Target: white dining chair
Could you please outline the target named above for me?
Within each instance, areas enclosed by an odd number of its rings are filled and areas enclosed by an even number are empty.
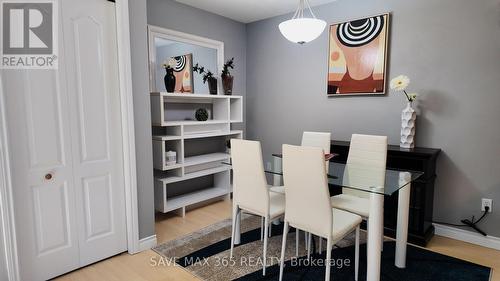
[[[385,182],[385,174],[387,154],[387,136],[364,135],[360,134],[353,134],[352,136],[346,165],[362,167],[367,167],[379,173],[378,180],[372,181],[383,187]],[[354,213],[360,215],[364,220],[368,220],[370,206],[369,193],[363,191],[346,188],[342,188],[342,194],[331,197],[331,202],[333,207]],[[360,185],[365,178],[350,174],[344,174],[344,181],[348,180],[352,185]],[[346,173],[350,170],[346,168]],[[383,242],[383,232],[381,238]],[[351,168],[351,173],[354,171]],[[368,229],[369,232],[369,224]]]
[[[320,148],[283,145],[283,172],[286,198],[283,237],[281,253],[279,281],[283,280],[283,272],[287,235],[290,226],[327,239],[326,266],[325,280],[330,280],[330,267],[331,253],[333,245],[355,230],[356,234],[355,245],[355,280],[358,280],[359,256],[359,226],[362,220],[360,216],[352,213],[332,208],[329,195],[327,175],[325,171],[324,151]]]
[[[324,154],[330,154],[331,136],[331,132],[320,132],[304,131],[302,135],[301,146],[316,147],[323,149]],[[309,255],[310,253],[310,242],[308,242],[312,235],[305,233],[304,240]],[[298,252],[300,231],[297,230],[296,235],[296,253],[298,256]],[[272,191],[284,193],[284,187],[280,186],[281,187],[275,187],[271,188]],[[318,252],[321,252],[321,245],[322,241],[320,237]],[[328,172],[329,165],[325,165],[326,172]]]
[[[324,154],[329,154],[331,145],[331,132],[318,132],[304,131],[302,137],[301,146],[318,147],[323,149]],[[307,248],[308,254],[310,254],[311,246],[311,233],[305,233],[305,244]],[[322,239],[323,238],[319,237],[318,253],[321,253],[322,249]],[[328,174],[329,168],[328,162],[325,166],[325,170]],[[296,237],[297,244],[299,240],[299,234],[297,233]],[[296,252],[298,252],[298,245],[296,246]]]
[[[237,139],[231,139],[231,152],[233,175],[233,206],[232,229],[230,257],[232,260],[236,227],[236,218],[243,212],[263,217],[264,218],[263,249],[263,275],[265,275],[267,262],[266,260],[269,225],[271,221],[284,215],[285,207],[285,198],[284,194],[273,192],[269,190],[264,172],[261,145],[259,141],[253,141]]]

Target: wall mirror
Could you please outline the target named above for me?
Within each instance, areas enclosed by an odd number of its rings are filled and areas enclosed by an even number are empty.
[[[224,43],[220,41],[155,26],[148,25],[149,60],[150,82],[150,92],[166,92],[164,80],[166,72],[163,64],[169,64],[174,68],[175,84],[175,93],[185,93],[208,94],[208,85],[203,83],[202,76],[198,73],[192,71],[192,67],[197,63],[214,73],[215,76],[219,78],[224,61]],[[218,78],[218,89],[221,89],[221,82]]]

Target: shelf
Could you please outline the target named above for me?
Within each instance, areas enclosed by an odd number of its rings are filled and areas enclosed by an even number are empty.
[[[243,131],[230,128],[237,123],[243,123],[243,97],[235,95],[210,95],[206,93],[177,93],[155,92],[150,94],[152,131],[153,131],[153,166],[155,170],[154,185],[154,200],[155,210],[164,213],[177,210],[184,216],[187,206],[211,199],[224,196],[231,193],[231,167],[221,163],[230,159],[230,155],[224,151],[227,140],[231,138],[243,138]],[[208,121],[199,121],[193,120],[193,116],[198,108],[205,108],[211,113]],[[177,151],[177,160],[181,163],[170,166],[165,165],[166,154],[168,150]],[[185,157],[186,154],[195,156]]]
[[[167,198],[167,207],[165,211],[167,212],[200,202],[207,200],[225,195],[232,191],[227,187],[213,187],[211,188],[207,188],[202,190],[181,195],[170,198]]]
[[[201,125],[218,124],[222,124],[229,123],[229,121],[227,120],[211,120],[203,121],[185,120],[181,120],[179,121],[165,121],[164,124],[166,126],[170,126],[189,125]]]
[[[206,138],[210,137],[223,136],[227,136],[240,134],[243,132],[240,130],[233,130],[229,132],[230,133],[224,132],[205,133],[195,134],[186,135],[185,134],[184,139]]]
[[[160,96],[162,96],[168,98],[172,98],[193,99],[216,99],[231,98],[233,99],[238,98],[242,98],[242,96],[232,95],[211,95],[207,93],[205,94],[201,94],[181,93],[177,93],[157,92],[152,92],[151,95]]]
[[[178,164],[170,165],[165,165],[164,169],[163,169],[164,171],[171,170],[179,168],[181,168],[183,165],[179,163]]]
[[[180,136],[168,135],[164,136],[158,135],[153,135],[153,139],[156,140],[166,141],[175,140],[179,140],[183,138]]]
[[[165,184],[169,184],[177,182],[186,180],[205,176],[222,172],[230,170],[231,166],[219,166],[221,167],[217,167],[203,170],[195,172],[190,173],[183,176],[176,176],[160,177],[155,178]]]
[[[230,155],[226,153],[212,153],[208,154],[205,154],[196,156],[186,157],[185,157],[183,166],[190,166],[203,164],[213,162],[219,161],[226,160],[230,158]]]

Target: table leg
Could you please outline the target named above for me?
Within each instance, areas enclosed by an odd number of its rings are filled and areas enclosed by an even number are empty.
[[[399,268],[406,268],[406,252],[407,248],[408,226],[409,209],[410,199],[410,189],[411,191],[410,183],[399,190],[398,199],[398,210],[397,221],[396,242],[395,265]]]
[[[381,238],[383,227],[383,209],[384,195],[376,193],[370,193],[370,201],[369,224],[368,234],[367,265],[367,281],[380,281],[381,263],[381,249],[382,243]]]
[[[241,232],[241,215],[242,211],[240,211],[236,216],[235,231],[235,235],[234,244],[240,244]]]
[[[272,157],[274,158],[273,161],[274,171],[282,171],[282,163],[281,159],[277,157]],[[273,186],[281,186],[282,184],[282,177],[281,175],[273,174]]]

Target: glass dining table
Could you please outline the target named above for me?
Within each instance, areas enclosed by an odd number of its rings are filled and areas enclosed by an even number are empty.
[[[397,170],[382,168],[378,168],[369,164],[349,164],[339,163],[328,159],[327,175],[329,186],[342,188],[343,193],[356,194],[361,197],[369,198],[368,234],[367,251],[367,280],[374,281],[380,280],[380,274],[382,243],[383,228],[384,204],[384,195],[388,196],[397,194],[398,198],[395,264],[398,268],[406,268],[406,254],[408,230],[408,219],[409,211],[411,182],[419,178],[424,173],[416,171]],[[278,186],[282,185],[282,158],[280,154],[273,154],[273,164],[265,166],[265,172],[273,176],[273,185]],[[239,233],[239,218],[237,218],[237,237]]]

